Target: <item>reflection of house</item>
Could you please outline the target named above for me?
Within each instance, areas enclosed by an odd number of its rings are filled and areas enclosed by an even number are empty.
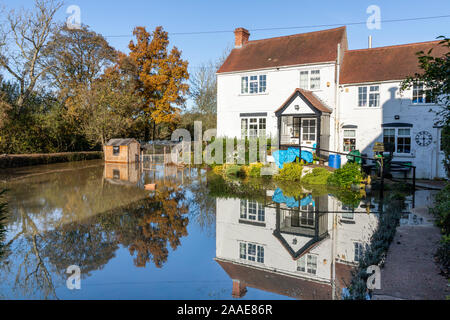
[[[400,94],[401,81],[421,71],[416,53],[420,51],[428,52],[431,48],[436,56],[443,56],[448,50],[436,41],[354,50],[348,50],[346,27],[266,39],[250,40],[250,33],[244,28],[235,29],[235,47],[218,71],[217,113],[218,135],[239,138],[265,136],[278,137],[282,146],[291,145],[313,147],[315,143],[319,148],[341,152],[357,149],[372,157],[375,141],[394,145],[394,161],[410,162],[418,168],[416,176],[426,178],[445,177],[441,144],[441,128],[435,127],[435,113],[428,110],[439,111],[439,107],[429,99],[426,89],[420,83]]]
[[[104,147],[105,162],[118,163],[134,163],[139,162],[140,158],[141,147],[139,143],[134,139],[111,139]]]
[[[124,164],[120,163],[105,163],[104,176],[107,181],[114,183],[126,183],[137,184],[140,176],[139,164],[137,163]]]
[[[342,213],[335,213],[342,210],[342,205],[333,197],[327,195],[314,198],[311,202],[295,207],[288,207],[282,204],[268,202],[264,205],[251,200],[217,199],[216,252],[216,260],[227,273],[233,282],[233,297],[243,297],[247,286],[300,299],[326,299],[339,298],[343,287],[347,287],[351,276],[349,271],[355,266],[360,255],[360,249],[365,247],[376,225],[376,216],[372,214],[368,215],[364,209],[355,209],[354,224],[341,223]],[[333,224],[335,217],[338,222],[334,231]]]

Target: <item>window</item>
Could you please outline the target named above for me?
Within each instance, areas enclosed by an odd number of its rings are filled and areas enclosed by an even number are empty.
[[[411,154],[411,128],[393,128],[391,129],[384,129],[383,133],[384,137],[383,136],[383,141],[387,150],[390,148],[386,145],[390,145],[395,152],[401,154]]]
[[[248,77],[242,77],[241,80],[241,94],[247,94],[248,92]]]
[[[241,119],[241,137],[243,138],[248,136],[248,129],[247,131],[248,125],[248,119]]]
[[[261,137],[259,136],[265,137],[266,135],[266,118],[241,118],[241,138],[249,137]]]
[[[252,94],[265,93],[267,88],[267,76],[265,75],[252,75],[250,76],[245,76],[241,77],[241,94]]]
[[[380,97],[379,86],[370,86],[369,97],[369,107],[379,107],[380,105]]]
[[[113,179],[120,180],[120,170],[114,169],[113,172]]]
[[[240,243],[240,259],[247,259],[247,251],[246,247],[247,248],[245,243]]]
[[[349,152],[355,150],[356,150],[356,130],[344,130],[344,144],[343,151],[345,152]]]
[[[309,89],[308,76],[309,72],[307,71],[301,71],[300,74],[300,88],[305,89]]]
[[[367,106],[367,87],[359,87],[358,90],[358,105],[359,107],[363,107]]]
[[[304,272],[315,275],[317,272],[317,256],[308,254],[309,255],[305,255],[298,260],[297,261],[297,271]]]
[[[257,137],[258,135],[258,118],[250,118],[249,121],[249,137]]]
[[[320,70],[312,70],[310,71],[301,71],[300,74],[300,88],[308,90],[320,90]]]
[[[354,261],[357,262],[361,261],[361,260],[363,256],[363,244],[359,242],[355,242],[354,245]]]
[[[316,139],[316,120],[314,119],[304,119],[306,120],[302,120],[302,132],[303,130],[302,136],[302,140],[305,141],[315,141]]]
[[[264,263],[264,247],[260,245],[249,243],[240,242],[239,245],[239,255],[240,259],[245,260],[251,261],[253,262]]]
[[[255,201],[247,200],[241,200],[240,209],[240,219],[252,221],[264,222],[265,220],[265,209],[263,205]]]
[[[261,75],[259,78],[259,92],[262,93],[266,91],[266,75]]]
[[[258,76],[251,76],[250,79],[250,94],[253,94],[258,93]]]
[[[120,153],[120,146],[114,146],[113,149],[113,154],[114,156],[118,156]]]
[[[301,217],[300,221],[301,225],[308,226],[314,226],[314,212],[312,204],[307,206],[302,206],[301,208],[302,212],[301,213]]]
[[[300,118],[296,117],[294,117],[293,120],[293,133],[292,138],[299,138],[300,136]]]
[[[397,148],[397,153],[404,153],[408,154],[411,153],[411,136],[410,129],[398,129]]]
[[[373,86],[368,86],[358,87],[358,106],[361,107],[379,107],[380,105],[380,86],[378,85],[371,85]]]
[[[319,90],[320,88],[320,70],[313,70],[311,71],[310,82],[310,89],[313,90]]]
[[[422,104],[427,103],[425,104],[433,103],[433,99],[432,99],[430,94],[431,90],[424,88],[424,87],[423,83],[417,83],[413,85],[413,98],[412,100],[413,104]]]

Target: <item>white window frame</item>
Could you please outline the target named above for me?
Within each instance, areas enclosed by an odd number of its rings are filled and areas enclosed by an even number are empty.
[[[251,74],[247,75],[241,76],[241,95],[251,95],[266,94],[267,92],[267,74]]]
[[[394,150],[394,154],[401,155],[413,155],[413,151],[412,149],[413,143],[412,132],[412,128],[410,127],[390,127],[386,128],[383,128],[383,143],[386,136],[385,133],[387,130],[394,131],[394,146],[395,144]],[[409,148],[409,152],[400,152],[398,151],[399,141],[400,138],[410,138]],[[405,134],[400,134],[400,130],[409,130],[409,135]]]
[[[363,258],[365,249],[364,246],[365,245],[361,242],[354,242],[354,261],[356,262],[360,262],[361,258]]]
[[[318,261],[318,256],[314,254],[306,254],[297,260],[297,271],[300,272],[309,274],[313,275],[317,275]]]
[[[431,98],[427,93],[427,92],[431,91],[431,89],[426,87],[424,83],[422,82],[418,82],[420,83],[414,83],[411,89],[411,103],[414,105],[431,105],[436,103],[431,100]]]
[[[261,136],[262,134],[265,138],[267,135],[267,117],[241,117],[241,137],[242,139],[247,138],[256,138]],[[250,132],[250,127],[256,125],[256,131],[256,135],[252,135]],[[242,127],[245,122],[245,128]]]
[[[310,70],[301,70],[299,74],[299,88],[307,90],[316,91],[322,90],[321,89],[321,69],[312,69]],[[304,78],[302,80],[302,75],[306,75],[306,82]]]
[[[352,150],[346,150],[346,143],[345,143],[347,139],[355,140],[354,146],[356,151],[357,145],[357,130],[355,129],[343,129],[343,152],[349,152]],[[354,134],[353,136],[349,135],[347,135],[348,131],[349,133],[350,131],[355,133]]]
[[[265,222],[265,209],[264,205],[256,201],[251,200],[247,200],[241,199],[240,202],[240,220],[243,220],[253,222],[261,222],[261,223]]]
[[[264,246],[256,243],[249,242],[239,241],[239,259],[242,260],[249,261],[253,263],[264,264],[265,258],[265,251]]]
[[[380,108],[381,104],[380,100],[381,94],[380,90],[381,86],[378,84],[372,84],[370,85],[362,86],[358,86],[357,92],[358,98],[358,102],[357,104],[358,108]],[[371,105],[375,101],[375,105]]]

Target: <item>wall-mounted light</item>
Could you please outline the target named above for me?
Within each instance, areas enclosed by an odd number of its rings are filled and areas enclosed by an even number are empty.
[[[400,120],[400,116],[399,115],[395,115],[395,120]]]
[[[297,112],[299,109],[299,105],[295,105],[294,107]]]
[[[327,82],[327,87],[330,87],[331,83],[329,82]]]

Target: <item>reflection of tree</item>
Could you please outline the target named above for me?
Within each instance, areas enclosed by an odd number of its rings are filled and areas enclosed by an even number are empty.
[[[167,261],[168,253],[167,244],[169,244],[174,251],[180,244],[180,238],[187,235],[187,227],[189,219],[183,215],[188,212],[188,208],[184,203],[184,193],[172,187],[164,188],[155,192],[154,198],[147,201],[138,208],[129,214],[130,220],[117,231],[117,241],[128,247],[131,254],[136,256],[134,261],[136,266],[141,267],[145,267],[148,261],[152,261],[158,269]]]
[[[58,273],[62,276],[70,265],[78,265],[81,269],[81,273],[84,277],[89,276],[89,272],[101,269],[109,260],[113,258],[118,247],[113,235],[106,232],[102,226],[94,221],[91,223],[73,223],[65,225],[58,229],[45,233],[46,242],[43,246],[42,253],[55,268]]]
[[[189,189],[192,194],[191,204],[189,209],[190,215],[192,218],[202,230],[207,231],[211,236],[216,232],[214,232],[216,213],[216,199],[208,194],[211,192],[207,186],[206,181],[199,180],[189,185]],[[199,176],[200,180],[204,177]]]
[[[67,277],[66,268],[71,265],[81,266],[82,276],[88,276],[89,272],[100,269],[112,259],[120,243],[129,248],[131,255],[136,255],[135,262],[136,266],[142,267],[152,260],[158,268],[168,260],[168,245],[175,250],[180,244],[180,238],[187,235],[187,227],[189,220],[185,215],[188,210],[184,194],[185,190],[177,186],[176,182],[158,181],[158,190],[153,197],[149,197],[147,192],[135,187],[102,184],[103,173],[100,166],[78,170],[72,174],[49,174],[31,179],[13,186],[8,194],[12,216],[8,221],[11,234],[5,246],[9,255],[0,258],[0,281],[4,286],[9,280],[12,291],[18,293],[19,297],[56,298],[55,287],[64,284]]]
[[[6,203],[2,202],[2,197],[5,192],[4,190],[2,191],[0,191],[0,258],[3,254],[3,250],[4,244],[3,244],[5,232],[6,214]]]

